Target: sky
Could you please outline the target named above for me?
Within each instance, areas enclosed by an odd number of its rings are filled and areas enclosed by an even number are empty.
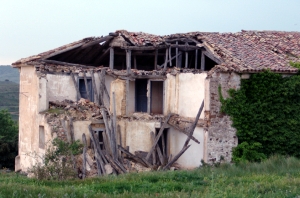
[[[91,36],[101,36],[117,30],[124,29],[131,31],[140,31],[154,34],[163,35],[195,31],[208,32],[237,32],[243,30],[265,30],[288,31],[300,31],[300,0],[105,0],[0,0],[0,65],[8,65],[20,59],[46,51]]]

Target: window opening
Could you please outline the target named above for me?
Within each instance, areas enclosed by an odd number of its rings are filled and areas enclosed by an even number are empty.
[[[151,83],[151,97],[150,102],[151,100],[150,109],[150,113],[157,114],[163,114],[163,81],[150,81]]]
[[[102,150],[106,149],[104,147],[104,142],[103,137],[104,133],[103,135],[104,130],[102,129],[95,129],[93,130],[96,135],[98,142],[99,140],[100,149]]]
[[[136,104],[135,106],[136,112],[147,112],[147,86],[148,80],[146,79],[136,79],[135,84],[135,96],[136,94],[135,101],[136,99],[135,104]]]
[[[81,97],[89,100],[93,102],[94,101],[92,85],[92,80],[88,78],[87,79],[87,85],[90,95],[89,99],[88,96],[86,89],[85,82],[83,78],[80,78],[79,81],[79,90]]]
[[[218,65],[216,62],[206,56],[204,56],[205,58],[205,68],[204,66],[205,69],[203,70],[207,71],[211,70],[215,65]]]
[[[45,137],[44,126],[39,126],[39,148],[44,149],[45,147]]]

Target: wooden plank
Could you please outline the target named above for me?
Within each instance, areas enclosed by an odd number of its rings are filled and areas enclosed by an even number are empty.
[[[161,165],[164,165],[165,164],[163,156],[160,148],[159,145],[156,145],[156,150],[160,161]]]
[[[79,64],[70,63],[66,62],[51,60],[46,60],[42,59],[44,60],[39,60],[46,63],[59,65],[68,66],[73,66],[85,68],[89,69],[91,68],[95,68],[95,66],[91,66]]]
[[[166,170],[167,169],[171,166],[173,166],[171,165],[179,159],[179,157],[192,145],[187,145],[189,146],[186,146],[175,156],[174,157],[170,162],[168,162],[166,166],[164,166],[162,170]]]
[[[76,81],[73,73],[71,73],[71,77],[73,81],[73,83],[75,87],[77,94],[77,99],[78,101],[81,97],[81,96],[78,85]]]
[[[112,155],[111,149],[110,146],[106,132],[105,131],[102,133],[104,144],[106,146],[104,146],[107,153],[111,155]]]
[[[87,79],[85,71],[83,72],[84,78],[85,86],[88,98],[89,100],[91,98],[90,95],[91,97],[90,92],[88,86]]]
[[[124,171],[120,168],[122,167],[119,167],[115,160],[111,158],[108,154],[105,154],[105,156],[109,162],[112,167],[120,174],[126,173],[126,171]]]
[[[139,50],[144,51],[149,50],[164,49],[168,47],[167,45],[162,45],[158,46],[122,46],[121,49],[130,50],[135,50],[135,51]]]
[[[109,67],[112,71],[114,68],[114,49],[112,46],[110,49],[110,56],[109,63]]]
[[[163,133],[161,137],[162,139],[162,154],[164,159],[166,159],[166,148],[164,135]]]
[[[167,117],[164,123],[160,129],[159,132],[156,137],[151,149],[150,150],[147,156],[146,155],[146,160],[150,160],[149,159],[157,144],[159,139],[163,132],[164,128],[168,126],[168,122],[171,116],[175,114],[170,113]]]
[[[198,61],[198,49],[196,49],[195,52],[195,69],[197,69]]]
[[[93,89],[94,95],[96,98],[96,102],[95,103],[99,105],[99,96],[97,92],[97,89],[94,76],[94,74],[91,70],[90,74],[92,79]]]
[[[207,51],[203,51],[204,55],[205,55],[211,59],[218,64],[221,64],[223,62],[214,56],[214,55]]]
[[[183,129],[181,129],[175,125],[174,125],[171,123],[169,123],[169,127],[170,126],[179,131],[187,135],[188,136],[189,136],[189,132]],[[191,136],[191,139],[197,143],[200,144],[199,140],[197,139],[193,136]]]
[[[74,127],[72,117],[69,117],[69,123],[70,129],[71,143],[74,143],[75,139],[74,132]]]
[[[189,128],[189,135],[186,140],[184,146],[185,147],[188,145],[190,140],[193,135],[195,129],[198,121],[200,117],[202,111],[204,107],[204,100],[203,100],[198,112],[194,122]]]
[[[112,132],[113,148],[113,155],[114,153],[113,158],[114,160],[118,159],[118,154],[117,150],[118,151],[117,147],[116,134],[117,129],[116,124],[116,107],[115,94],[113,91],[112,95],[113,93],[113,115],[111,119],[112,121]]]
[[[84,179],[86,176],[86,159],[87,143],[85,133],[83,133],[82,136],[82,141],[84,146],[83,151],[83,162],[82,173],[83,171],[82,175],[82,179]]]
[[[154,149],[152,156],[152,161],[154,166],[156,163],[156,150]],[[152,142],[155,142],[155,135],[153,131],[152,130],[150,134],[151,136]]]
[[[179,54],[172,57],[171,60],[171,61],[175,58],[177,58],[177,56],[180,56],[182,52],[179,52]],[[158,67],[162,68],[165,64],[165,63],[160,66],[158,66]],[[148,75],[147,74],[147,76],[148,76]]]
[[[131,72],[131,50],[126,50],[126,62],[127,74],[130,74]]]

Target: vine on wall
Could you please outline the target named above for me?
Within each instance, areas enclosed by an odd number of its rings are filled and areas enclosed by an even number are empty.
[[[220,95],[220,100],[222,104],[222,111],[231,116],[233,123],[233,127],[237,128],[237,135],[239,139],[239,145],[233,150],[233,161],[259,161],[273,154],[279,154],[300,157],[300,76],[296,75],[289,77],[282,77],[282,75],[268,71],[266,72],[251,75],[250,79],[245,80],[241,79],[241,88],[238,90],[229,90],[230,98],[226,99],[222,97],[220,87],[219,91]]]

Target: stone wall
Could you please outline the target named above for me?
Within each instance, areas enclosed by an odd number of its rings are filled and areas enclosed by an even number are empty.
[[[218,162],[222,158],[229,163],[232,159],[232,148],[237,147],[238,141],[236,134],[236,129],[232,127],[232,122],[229,116],[221,113],[221,104],[219,98],[218,87],[221,86],[222,94],[224,98],[229,98],[228,91],[230,88],[236,89],[240,89],[240,75],[236,73],[222,73],[216,72],[210,76],[210,87],[209,85],[210,93],[210,110],[206,112],[207,127],[206,131],[207,135],[207,140],[206,161],[209,163]]]

